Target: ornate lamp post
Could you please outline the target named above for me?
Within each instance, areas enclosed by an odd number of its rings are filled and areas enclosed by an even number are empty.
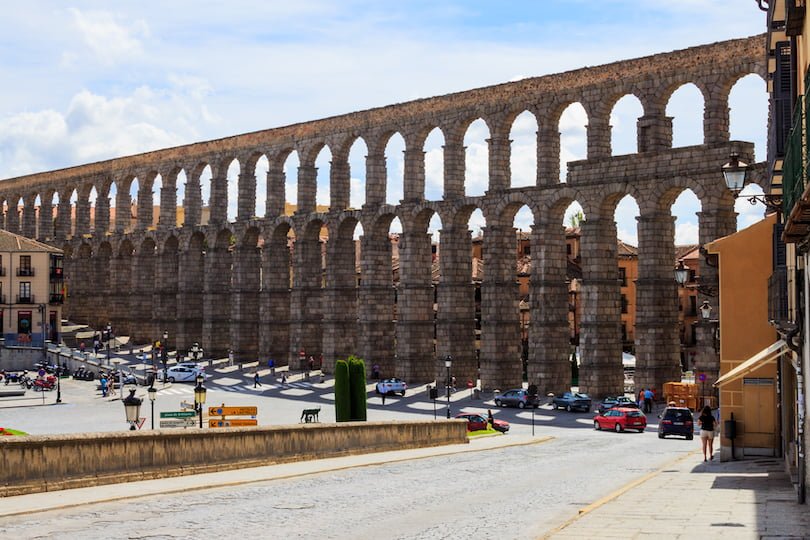
[[[448,354],[445,359],[446,375],[446,391],[447,407],[446,414],[447,420],[451,418],[450,404],[451,384],[451,376],[452,356]]]
[[[735,152],[732,152],[729,161],[721,167],[725,182],[728,188],[736,199],[744,187],[747,180],[749,169],[749,165],[739,159],[739,155]],[[781,194],[763,194],[761,195],[750,195],[743,197],[752,205],[759,203],[765,205],[768,210],[780,213],[782,210],[783,199]]]
[[[202,374],[198,374],[196,378],[196,382],[197,384],[194,390],[195,408],[197,409],[199,417],[199,427],[202,428],[203,426],[203,406],[206,400],[206,389],[203,385],[204,378]]]
[[[154,386],[154,379],[147,391],[148,395],[151,405],[151,429],[155,429],[154,405],[156,398],[157,390]]]
[[[162,335],[162,340],[161,344],[162,346],[161,357],[163,365],[164,377],[164,384],[167,378],[167,368],[168,352],[168,348],[167,341],[169,336],[167,331],[164,331]]]
[[[129,396],[123,400],[127,422],[130,424],[130,430],[136,430],[135,426],[138,421],[140,412],[140,408],[142,401],[142,399],[135,396],[135,389],[131,387]]]

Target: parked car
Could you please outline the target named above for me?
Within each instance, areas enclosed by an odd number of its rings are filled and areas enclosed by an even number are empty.
[[[668,435],[680,435],[686,437],[687,441],[693,439],[694,429],[694,424],[692,412],[688,408],[678,407],[667,407],[659,416],[658,437],[663,439]]]
[[[597,406],[597,411],[600,413],[604,412],[612,408],[618,407],[639,408],[636,402],[626,396],[617,396],[615,397],[605,397]]]
[[[177,363],[176,366],[181,367],[186,367],[188,368],[204,370],[205,366],[204,363],[191,361],[182,361],[184,362]]]
[[[597,414],[594,420],[594,430],[608,429],[612,429],[617,432],[621,432],[627,429],[635,429],[642,433],[646,428],[646,416],[637,408],[620,407],[608,410],[603,413]]]
[[[537,408],[539,405],[539,399],[537,395],[530,395],[528,391],[524,389],[511,389],[499,394],[495,395],[494,400],[495,405],[499,407],[504,406],[515,406],[522,409],[528,407],[532,407]]]
[[[590,412],[592,401],[588,395],[583,393],[566,392],[559,396],[554,396],[552,405],[554,409],[564,408],[568,411],[580,410],[584,412]]]
[[[460,413],[454,417],[460,419],[466,419],[468,422],[467,431],[473,431],[484,430],[488,429],[488,422],[485,416],[475,413]],[[501,433],[505,433],[511,428],[507,421],[497,419],[493,419],[493,428]]]
[[[201,374],[205,379],[207,377],[204,371],[200,369],[181,366],[173,366],[166,369],[165,374],[165,380],[169,382],[195,382],[197,376]],[[164,370],[159,370],[157,374],[158,380],[163,381],[164,379]]]
[[[391,378],[387,379],[384,379],[378,382],[375,389],[376,393],[381,395],[384,394],[393,394],[398,393],[405,397],[407,387],[407,383],[401,379],[395,378]]]

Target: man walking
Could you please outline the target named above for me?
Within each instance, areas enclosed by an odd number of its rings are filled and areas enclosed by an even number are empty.
[[[257,388],[257,386],[262,386],[260,382],[260,377],[258,371],[255,371],[254,374],[254,388]]]
[[[653,393],[649,387],[644,392],[644,413],[651,413],[652,411],[653,397]]]

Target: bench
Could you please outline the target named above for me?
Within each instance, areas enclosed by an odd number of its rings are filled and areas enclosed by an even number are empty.
[[[0,390],[0,397],[13,397],[24,396],[27,390],[23,389],[19,389],[21,390]]]
[[[302,412],[300,421],[306,423],[319,422],[318,416],[321,409],[319,407],[314,409],[304,409]]]

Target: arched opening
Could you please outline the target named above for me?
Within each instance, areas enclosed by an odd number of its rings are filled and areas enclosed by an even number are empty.
[[[207,225],[210,221],[211,184],[212,176],[212,170],[210,165],[205,164],[200,174],[199,178],[200,194],[201,192],[200,203],[201,212],[200,225]]]
[[[93,232],[97,234],[100,232],[96,230],[97,215],[98,199],[98,193],[95,185],[93,185],[90,190],[88,197],[89,214],[90,224],[90,228]]]
[[[330,183],[332,154],[331,149],[325,145],[318,154],[315,160],[315,166],[317,170],[316,187],[316,211],[321,212],[327,212],[330,207]]]
[[[568,174],[568,162],[585,159],[587,155],[587,131],[588,117],[584,108],[578,101],[567,106],[562,113],[559,120],[560,144],[560,182],[566,182]]]
[[[759,195],[763,195],[764,191],[759,185],[751,183],[745,186],[735,201],[734,209],[737,214],[737,231],[741,230],[763,219],[766,212],[766,208],[764,204],[758,200],[751,199],[752,196]],[[754,204],[751,204],[752,200]]]
[[[138,217],[138,208],[140,185],[140,180],[136,177],[131,180],[129,187],[129,202],[130,200],[128,219],[126,222],[125,231],[131,231],[136,229]]]
[[[365,204],[366,178],[366,158],[368,151],[365,141],[360,136],[354,140],[349,150],[348,159],[350,170],[350,207],[355,209],[360,208]]]
[[[227,209],[226,214],[228,222],[234,222],[238,213],[239,185],[239,180],[241,169],[241,165],[237,159],[232,159],[228,166],[227,173]],[[255,205],[253,210],[255,211]]]
[[[42,202],[41,195],[37,194],[34,201],[35,215],[35,237],[39,239],[43,238],[41,223],[42,217],[42,210],[41,206]]]
[[[487,141],[491,135],[486,123],[480,118],[472,122],[468,127],[465,133],[463,143],[465,147],[465,170],[464,191],[466,196],[481,196],[486,192],[489,186],[489,151]]]
[[[68,230],[68,235],[75,235],[77,232],[76,224],[77,222],[77,215],[76,215],[78,196],[78,189],[73,189],[70,195],[68,209],[70,218],[70,222]],[[21,198],[19,202],[19,211],[22,212],[23,210],[23,201]]]
[[[638,153],[638,139],[637,132],[638,120],[644,114],[643,107],[637,97],[632,94],[627,94],[617,101],[612,110],[610,118],[611,130],[611,140],[612,156]]]
[[[185,169],[181,169],[178,173],[175,181],[176,199],[176,205],[181,207],[179,212],[177,208],[175,210],[175,226],[179,227],[182,226],[186,209],[185,205],[186,195],[187,175]]]
[[[536,186],[537,170],[537,136],[538,124],[535,116],[528,111],[524,111],[515,118],[510,131],[511,147],[510,163],[511,173],[511,187]]]
[[[285,160],[283,168],[285,173],[285,202],[284,215],[292,215],[294,208],[297,204],[298,172],[300,165],[300,159],[297,151],[292,151]]]
[[[254,171],[254,176],[256,184],[256,191],[255,208],[254,212],[256,216],[266,217],[267,209],[266,203],[267,201],[267,174],[269,170],[269,160],[265,155],[261,155],[257,160]]]
[[[754,141],[756,162],[761,162],[767,160],[767,138],[768,112],[769,108],[767,86],[761,77],[755,74],[751,74],[741,78],[733,85],[729,94],[729,122],[730,140]]]
[[[386,183],[386,204],[397,205],[404,197],[404,152],[406,148],[405,141],[399,133],[394,133],[389,139],[385,147],[386,167],[387,176]]]
[[[443,148],[445,141],[442,131],[438,127],[431,130],[424,142],[423,149],[425,153],[425,200],[442,200],[444,187],[444,152]]]
[[[704,106],[704,98],[698,87],[691,83],[687,83],[676,89],[671,95],[666,107],[666,115],[672,118],[672,148],[698,145],[703,144],[704,140],[703,124]]]
[[[699,321],[698,300],[702,265],[706,263],[700,253],[698,212],[702,209],[701,202],[691,189],[686,189],[680,193],[671,206],[672,214],[675,218],[674,246],[676,259],[673,263],[673,268],[682,262],[689,272],[687,282],[678,288],[678,335],[681,357],[681,366],[684,371],[691,370],[695,367],[695,361],[697,354],[697,325]]]
[[[625,354],[635,354],[635,333],[637,302],[636,282],[639,276],[639,257],[645,257],[644,253],[639,254],[638,220],[640,213],[636,200],[630,195],[626,195],[617,204],[614,213],[614,219],[616,223],[617,241],[617,259],[620,290],[621,334],[622,349]]]
[[[529,331],[532,314],[530,292],[531,288],[532,256],[531,250],[532,244],[532,230],[534,226],[534,216],[529,206],[523,205],[516,212],[512,221],[512,225],[515,230],[516,239],[516,253],[515,278],[518,283],[520,339],[520,353],[522,373],[524,380],[528,380],[529,343]]]

